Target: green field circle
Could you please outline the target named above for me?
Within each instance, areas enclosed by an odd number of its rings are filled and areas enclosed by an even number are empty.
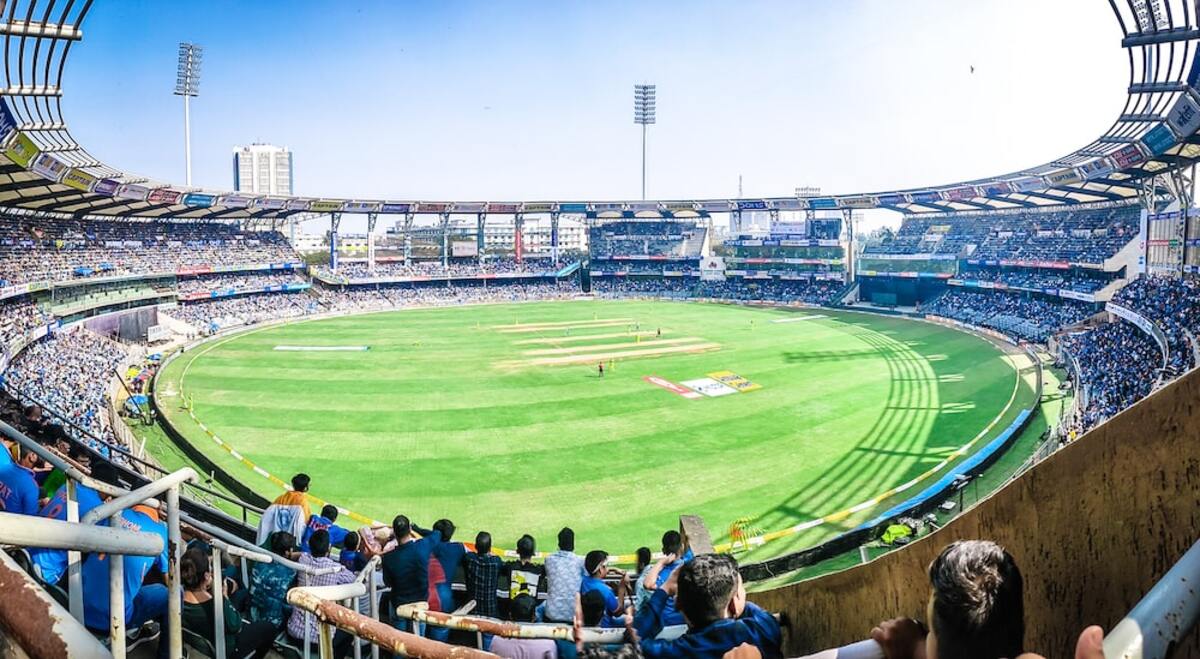
[[[296,323],[237,334],[199,347],[173,361],[158,379],[164,414],[192,443],[253,489],[271,499],[280,489],[221,450],[178,408],[178,390],[193,397],[196,417],[244,456],[284,480],[299,470],[313,476],[312,494],[381,520],[403,512],[424,525],[444,516],[457,522],[466,541],[479,529],[492,532],[498,546],[511,547],[527,531],[548,551],[560,526],[573,526],[582,551],[598,546],[622,554],[655,542],[684,513],[701,514],[719,541],[736,518],[756,530],[775,531],[844,509],[914,478],[1023,404],[1015,367],[994,344],[970,334],[920,321],[820,309],[796,310],[649,301],[573,301],[409,310]],[[628,333],[640,326],[645,342],[673,341],[660,346],[719,343],[711,352],[619,359],[600,379],[593,361],[576,365],[529,365],[530,352],[612,343],[611,351],[655,349]],[[763,387],[755,391],[693,401],[644,381],[646,375],[681,383],[719,371],[731,371]],[[833,536],[858,518],[852,518],[770,544],[761,551],[773,555]],[[281,346],[369,346],[367,351],[293,352],[274,349]],[[597,325],[511,333],[512,326],[569,322]]]

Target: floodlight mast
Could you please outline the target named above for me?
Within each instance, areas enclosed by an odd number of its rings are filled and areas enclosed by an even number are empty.
[[[646,126],[656,123],[656,84],[634,84],[634,124],[642,126],[642,176],[641,199],[646,200]]]
[[[174,94],[183,97],[184,119],[185,178],[186,185],[192,186],[191,152],[190,143],[190,111],[189,102],[190,98],[198,96],[198,92],[203,52],[203,47],[199,45],[181,41],[179,45],[178,56],[177,79]]]

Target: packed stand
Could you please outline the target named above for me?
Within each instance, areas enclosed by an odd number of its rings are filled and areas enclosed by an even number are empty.
[[[592,277],[591,282],[592,293],[602,298],[641,297],[660,297],[683,298],[692,296],[696,286],[696,278],[682,277],[668,277],[664,278],[646,277]]]
[[[46,408],[51,417],[65,419],[87,432],[90,436],[68,425],[64,430],[103,454],[108,455],[106,444],[116,440],[108,424],[106,409],[107,385],[128,356],[120,345],[86,330],[54,333],[28,347],[16,357],[4,373],[6,384],[10,389]]]
[[[989,328],[1029,341],[1044,342],[1059,329],[1082,321],[1095,314],[1094,305],[1069,299],[1043,298],[1029,295],[996,291],[979,291],[950,287],[944,293],[921,306],[922,313],[949,318],[973,325]]]
[[[1195,279],[1184,279],[1141,277],[1122,288],[1113,299],[1114,303],[1130,309],[1145,317],[1161,329],[1167,338],[1170,354],[1168,368],[1173,375],[1180,375],[1195,365],[1195,347],[1192,342],[1200,328],[1200,286]]]
[[[988,219],[992,230],[971,257],[975,259],[988,259],[1029,260],[1100,264],[1115,254],[1138,236],[1140,224],[1140,206],[1131,205],[1113,208],[1058,211],[996,216]]]
[[[208,266],[295,262],[299,259],[282,234],[275,232],[245,232],[235,224],[143,221],[116,222],[19,217],[0,218],[0,288],[33,282],[71,280],[134,274],[167,273]]]
[[[1134,325],[1125,321],[1103,324],[1087,331],[1063,337],[1063,344],[1068,353],[1076,359],[1080,369],[1081,387],[1087,388],[1087,406],[1080,411],[1082,425],[1085,430],[1101,422],[1133,404],[1150,393],[1163,365],[1161,350],[1154,340]]]
[[[277,292],[240,297],[215,299],[181,304],[177,307],[163,312],[176,319],[188,323],[205,332],[211,332],[230,327],[280,319],[301,317],[316,311],[316,300],[311,296],[300,293]]]
[[[700,256],[707,230],[702,226],[689,222],[660,222],[619,221],[600,224],[589,229],[589,246],[593,261],[629,256],[639,256],[672,259],[694,259]]]
[[[965,245],[979,243],[986,236],[987,226],[981,217],[941,217],[933,218],[913,217],[904,219],[900,227],[895,231],[886,228],[865,246],[863,256],[882,255],[962,255]]]
[[[393,304],[377,287],[338,288],[338,289],[320,287],[312,289],[316,294],[320,304],[325,310],[337,312],[350,312],[392,308]]]
[[[380,288],[380,292],[397,307],[424,306],[453,306],[463,304],[519,302],[570,298],[580,294],[579,285],[574,279],[550,281],[526,282],[512,282],[445,286],[391,287]]]
[[[366,262],[340,263],[335,273],[327,265],[314,266],[314,272],[327,278],[350,281],[398,277],[425,277],[434,278],[471,277],[500,274],[527,274],[534,276],[557,270],[550,258],[525,258],[519,263],[512,257],[485,258],[483,264],[476,260],[452,260],[445,265],[439,260],[398,262],[377,262],[373,272]]]
[[[208,293],[214,291],[257,291],[269,286],[280,286],[290,284],[302,284],[306,281],[299,272],[291,271],[263,271],[250,273],[213,275],[196,277],[179,277],[178,282],[178,290],[180,294],[185,295],[197,293]]]
[[[46,326],[54,320],[51,315],[43,311],[36,302],[27,299],[17,301],[9,300],[0,303],[0,350],[37,328]]]
[[[701,281],[695,293],[697,297],[745,301],[786,302],[784,303],[800,302],[818,305],[828,305],[837,303],[841,294],[845,289],[845,285],[840,281],[820,280],[787,280],[781,279],[761,280],[737,278],[733,278],[722,281]]]
[[[1111,278],[1093,275],[1087,271],[1067,270],[1048,270],[1024,268],[1007,268],[1005,269],[976,269],[960,271],[958,279],[1004,284],[1004,286],[1043,290],[1066,290],[1086,294],[1095,293],[1113,281]]]

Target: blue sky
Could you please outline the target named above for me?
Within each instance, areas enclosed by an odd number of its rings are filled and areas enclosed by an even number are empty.
[[[1117,24],[1107,4],[1096,0],[969,0],[730,2],[232,2],[124,1],[95,3],[66,71],[64,109],[77,138],[100,158],[124,170],[182,183],[182,108],[173,90],[177,42],[193,41],[206,46],[201,96],[192,105],[194,183],[209,188],[230,189],[232,146],[262,140],[295,150],[297,193],[315,196],[492,200],[555,198],[630,199],[640,195],[640,131],[632,122],[632,85],[638,81],[658,84],[659,125],[650,127],[648,193],[651,198],[732,196],[742,175],[746,196],[790,194],[797,185],[818,185],[828,192],[857,192],[946,183],[1038,165],[1081,146],[1105,130],[1120,110],[1128,73]]]

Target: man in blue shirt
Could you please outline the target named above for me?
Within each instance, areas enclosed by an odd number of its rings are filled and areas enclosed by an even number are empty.
[[[68,565],[68,555],[66,550],[38,548],[31,548],[29,552],[33,562],[44,581],[51,584],[58,584],[66,572]],[[66,485],[62,485],[54,494],[38,514],[42,517],[63,521],[67,519]],[[78,517],[81,518],[102,502],[99,492],[80,484],[76,488],[76,498],[78,506]],[[95,479],[108,483],[115,482],[115,471],[109,462],[99,462],[91,469],[91,476]]]
[[[586,555],[584,565],[585,573],[581,581],[580,594],[585,595],[592,591],[598,591],[604,599],[606,621],[616,625],[617,620],[622,614],[621,602],[625,599],[629,583],[628,576],[623,573],[616,593],[603,581],[609,571],[607,564],[608,554],[601,550],[593,550]]]
[[[7,450],[3,451],[4,456],[0,458],[0,511],[17,514],[34,515],[38,514],[38,505],[39,489],[32,472],[13,461]]]
[[[647,602],[651,594],[662,587],[675,570],[694,557],[692,550],[686,546],[679,531],[669,530],[662,536],[662,548],[663,558],[650,567],[637,585],[637,589],[639,601]],[[676,609],[674,599],[670,598],[663,613],[665,626],[685,625],[683,617]]]
[[[746,600],[745,589],[734,558],[722,554],[704,554],[676,569],[663,586],[652,595],[648,607],[635,618],[635,634],[646,659],[721,659],[728,652],[745,643],[755,646],[764,659],[781,659],[781,631],[778,623],[772,615]],[[681,637],[668,641],[655,639],[663,627],[663,614],[667,601],[675,596],[678,609],[687,621],[688,631]]]
[[[167,619],[168,590],[166,584],[158,583],[143,585],[143,581],[152,568],[157,568],[163,576],[168,573],[168,539],[166,525],[159,520],[158,510],[142,505],[138,505],[122,512],[119,527],[124,530],[155,534],[162,537],[164,549],[160,555],[151,557],[127,555],[122,557],[124,570],[124,615],[127,628],[136,628],[150,620],[158,620],[163,639],[168,638]],[[107,631],[109,627],[109,565],[112,555],[94,551],[84,560],[82,568],[85,626],[96,631]],[[167,657],[169,643],[159,642],[159,657]],[[111,520],[105,520],[99,525],[110,525]]]
[[[313,533],[319,530],[326,530],[330,536],[331,546],[340,547],[348,533],[347,530],[334,524],[338,517],[338,511],[336,507],[330,504],[325,504],[322,509],[320,515],[314,515],[310,517],[305,527],[301,542],[301,551],[305,553],[310,552],[309,541]]]
[[[389,612],[393,615],[397,606],[418,602],[428,602],[428,566],[432,551],[441,541],[441,533],[435,529],[419,540],[413,536],[414,529],[409,519],[403,515],[396,515],[392,525],[395,539],[398,544],[395,549],[383,555],[381,565],[385,584],[390,588],[389,599]],[[394,619],[393,624],[396,628],[405,631],[410,631],[409,620]]]

